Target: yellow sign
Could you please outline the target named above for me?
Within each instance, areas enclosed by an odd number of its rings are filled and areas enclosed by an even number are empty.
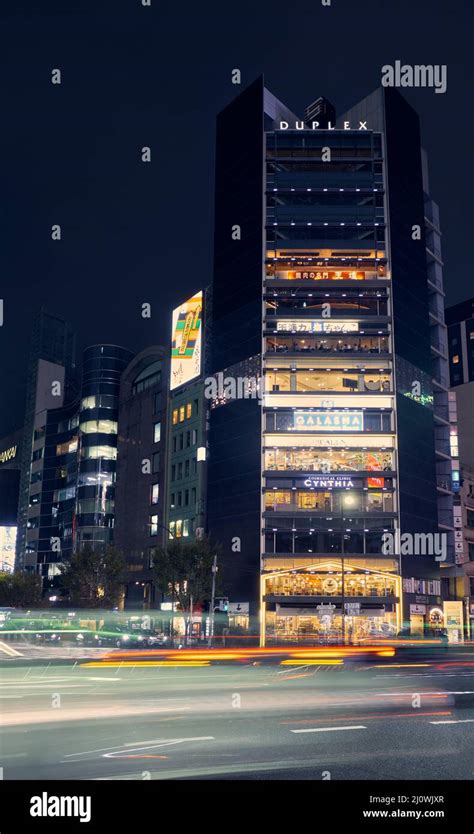
[[[443,601],[443,607],[445,623],[445,627],[447,631],[449,643],[459,643],[464,642],[464,628],[463,605],[462,601]]]
[[[17,453],[17,447],[16,445],[4,451],[0,452],[0,464],[5,463],[15,458]]]

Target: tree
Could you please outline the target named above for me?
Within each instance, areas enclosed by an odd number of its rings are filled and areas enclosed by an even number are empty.
[[[208,539],[204,538],[191,542],[185,542],[181,539],[172,539],[163,547],[158,548],[154,558],[153,568],[156,586],[166,595],[171,596],[172,602],[177,604],[183,613],[188,613],[187,622],[189,628],[191,624],[190,608],[203,603],[211,597],[212,581],[212,565],[217,549]]]
[[[62,566],[60,579],[61,585],[69,591],[70,601],[79,607],[98,608],[108,608],[115,607],[120,599],[121,589],[124,580],[126,565],[123,555],[112,546],[93,548],[87,544],[85,547],[75,552],[68,563]]]
[[[37,574],[20,571],[12,573],[4,572],[0,572],[0,606],[11,607],[38,607],[41,603],[42,586],[41,579]]]

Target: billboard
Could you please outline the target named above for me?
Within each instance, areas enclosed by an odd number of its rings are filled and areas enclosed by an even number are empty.
[[[356,321],[339,321],[333,320],[329,321],[317,320],[279,320],[276,325],[276,331],[285,331],[311,333],[322,333],[326,334],[331,333],[339,334],[352,333],[357,333],[359,330],[359,323]]]
[[[181,305],[173,310],[172,319],[171,373],[170,378],[170,391],[199,376],[201,372],[202,340],[202,320],[203,294],[201,290]]]
[[[347,411],[342,412],[293,412],[293,430],[302,431],[320,430],[331,431],[363,431],[363,412]]]
[[[14,572],[17,526],[0,526],[0,571],[9,572]]]

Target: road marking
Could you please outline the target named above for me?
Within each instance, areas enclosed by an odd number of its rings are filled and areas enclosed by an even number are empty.
[[[20,652],[8,645],[2,641],[0,641],[0,650],[9,656],[14,657],[21,657],[23,656]]]
[[[125,753],[127,757],[132,753],[141,752],[141,751],[154,749],[158,747],[164,747],[195,741],[215,740],[216,737],[206,736],[204,737],[192,737],[167,740],[157,740],[156,743],[146,743],[145,746],[132,748],[127,750],[123,749],[126,745],[123,745],[122,748],[110,753],[104,753],[103,757],[108,758],[123,757]]]
[[[339,731],[352,730],[367,729],[367,727],[363,725],[354,725],[350,726],[335,727],[319,728],[313,728],[305,729],[291,730],[292,733],[297,734],[309,733],[320,732],[328,732]]]
[[[90,681],[105,681],[110,682],[121,681],[124,679],[118,678],[114,677],[87,677],[86,679]]]
[[[439,711],[431,710],[428,712],[421,712],[417,709],[409,713],[375,713],[367,715],[342,715],[326,718],[315,719],[316,723],[336,721],[339,720],[383,720],[403,717],[418,718],[421,716],[452,715],[452,711]],[[308,719],[296,719],[278,722],[283,726],[291,724],[296,724],[307,723]]]
[[[445,724],[457,724],[470,723],[474,723],[474,719],[463,719],[461,720],[453,720],[433,721],[428,723],[436,725]]]
[[[0,699],[15,699],[15,700],[26,697],[25,695],[0,695]]]
[[[376,675],[372,678],[410,678],[422,676],[423,677],[462,677],[473,677],[474,673],[446,673],[441,672],[437,673],[431,673],[427,674],[423,673],[413,673],[409,675],[400,674],[382,675]]]
[[[65,758],[69,758],[79,756],[87,755],[117,749],[117,744],[115,746],[76,753],[70,754],[65,754]],[[189,710],[191,707],[182,707],[177,709],[167,708],[160,710],[154,711],[159,713],[168,712],[173,712],[185,710]],[[136,741],[120,745],[124,747],[128,746],[132,746],[136,744],[141,744],[154,743],[147,741]]]
[[[46,688],[50,688],[59,684],[65,688],[92,688],[92,684],[84,683],[77,683],[57,682],[48,681],[44,683],[36,683],[20,684],[10,685],[10,689],[15,688],[20,688],[31,690],[31,689]]]

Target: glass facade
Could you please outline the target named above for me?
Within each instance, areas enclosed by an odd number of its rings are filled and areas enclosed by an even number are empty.
[[[133,355],[129,350],[116,345],[95,345],[84,351],[83,368],[82,396],[79,413],[79,449],[76,528],[75,535],[79,547],[89,543],[92,547],[112,542],[115,517],[115,487],[117,447],[119,394],[121,376]]]
[[[394,530],[397,523],[396,411],[393,382],[391,272],[386,236],[383,142],[380,134],[373,131],[280,131],[276,129],[266,133],[266,257],[264,271],[263,369],[265,377],[262,478],[262,642],[294,640],[350,640],[369,635],[394,633],[400,611],[400,567],[396,559],[388,567],[381,548],[383,532]],[[323,147],[331,146],[331,161],[322,162]],[[299,565],[293,570],[287,570],[290,555]],[[364,436],[355,442],[354,432]],[[333,605],[323,611],[318,605]]]

